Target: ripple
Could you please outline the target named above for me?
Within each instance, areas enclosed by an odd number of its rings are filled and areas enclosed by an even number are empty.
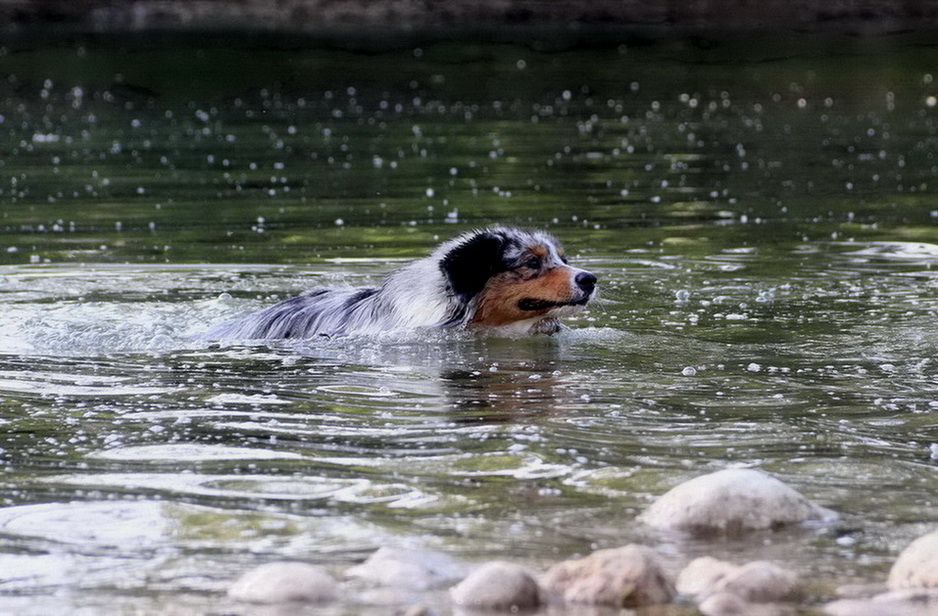
[[[206,400],[206,403],[217,405],[227,405],[244,404],[253,406],[268,405],[288,405],[292,403],[290,400],[286,400],[272,394],[247,394],[223,393],[211,397]]]
[[[91,476],[69,475],[57,476],[45,479],[50,483],[102,488],[106,487],[139,490],[154,490],[170,494],[184,494],[218,498],[284,501],[330,501],[354,504],[378,504],[403,508],[425,507],[436,503],[440,499],[434,494],[403,483],[377,483],[367,479],[316,477],[283,478],[267,475],[217,475],[186,473],[181,474],[161,473],[102,473]]]
[[[166,393],[172,391],[170,387],[135,385],[117,385],[113,383],[103,383],[95,386],[64,383],[58,378],[37,373],[23,374],[23,378],[0,378],[0,391],[49,396],[94,396],[117,397],[136,396]]]
[[[363,386],[333,385],[326,385],[317,387],[317,391],[339,394],[372,398],[394,397],[398,394],[383,386],[376,389]]]
[[[171,530],[172,524],[164,515],[165,504],[156,502],[70,502],[19,506],[0,509],[0,526],[6,534],[45,538],[54,542],[100,546],[119,546],[122,550],[132,546],[143,547],[161,542]]]
[[[303,459],[301,455],[295,453],[254,448],[193,444],[165,444],[163,445],[150,445],[118,447],[88,454],[89,458],[126,461],[193,462],[224,460],[258,460]]]
[[[131,574],[127,559],[118,557],[110,558],[100,555],[86,556],[57,552],[50,554],[20,554],[0,553],[0,590],[8,592],[22,592],[42,590],[70,584],[79,579],[85,584],[113,580],[116,575],[125,578]],[[30,613],[42,613],[16,609],[9,613],[25,614]]]
[[[873,241],[865,247],[846,254],[860,256],[872,256],[885,259],[906,260],[924,260],[931,261],[938,260],[938,245],[929,243],[918,242],[880,241]]]

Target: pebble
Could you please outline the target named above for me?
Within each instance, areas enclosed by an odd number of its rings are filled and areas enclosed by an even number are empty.
[[[233,583],[228,592],[229,597],[236,600],[253,603],[307,602],[320,603],[334,600],[337,596],[337,581],[321,567],[299,562],[275,562],[262,565],[245,573]]]
[[[518,565],[501,561],[492,561],[481,566],[449,591],[455,605],[472,609],[513,611],[532,608],[540,604],[540,590],[534,578],[525,568]]]
[[[620,548],[600,550],[584,558],[561,562],[550,568],[541,580],[547,594],[568,603],[603,605],[628,608],[669,602],[674,594],[673,587],[661,566],[656,552],[648,547],[632,544]]]
[[[675,487],[660,497],[644,512],[639,516],[639,520],[652,527],[700,532],[718,532],[733,533],[755,529],[771,529],[781,526],[809,521],[831,522],[838,518],[834,512],[814,504],[786,484],[763,472],[752,469],[727,469],[694,478]]]

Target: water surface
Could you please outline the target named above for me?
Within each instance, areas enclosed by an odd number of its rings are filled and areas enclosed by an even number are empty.
[[[935,524],[938,388],[938,202],[933,196],[938,48],[914,37],[756,40],[623,40],[591,47],[435,42],[377,52],[245,37],[123,40],[73,37],[10,39],[0,50],[0,608],[23,613],[234,609],[219,597],[232,578],[253,565],[284,558],[323,563],[337,573],[382,545],[428,546],[471,560],[507,557],[539,568],[566,556],[635,541],[657,546],[675,569],[695,555],[773,559],[813,580],[805,606],[829,596],[835,584],[882,580],[899,548]],[[227,318],[320,285],[374,285],[387,272],[457,233],[494,222],[548,228],[564,241],[574,263],[600,275],[602,299],[558,337],[508,340],[447,333],[262,345],[198,342],[192,337]],[[633,518],[651,499],[684,479],[736,464],[766,469],[844,517],[838,525],[718,541],[663,535],[637,525]],[[342,604],[334,613],[362,613],[367,607]]]

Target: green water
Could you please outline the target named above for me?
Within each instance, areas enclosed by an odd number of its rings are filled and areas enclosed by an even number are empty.
[[[0,611],[150,611],[176,604],[183,613],[231,608],[219,594],[246,567],[282,558],[320,562],[337,573],[382,545],[426,545],[467,559],[510,558],[537,568],[576,553],[637,541],[660,548],[673,569],[697,555],[774,559],[811,579],[804,609],[828,599],[838,583],[881,581],[901,547],[936,524],[938,375],[938,201],[935,196],[938,48],[923,37],[649,39],[606,33],[592,45],[424,42],[388,50],[256,37],[7,37],[0,56]],[[318,285],[365,285],[459,232],[494,222],[547,228],[564,242],[573,263],[599,274],[602,299],[557,339],[505,340],[454,336],[398,337],[268,346],[205,345],[190,338],[221,320]],[[734,463],[764,468],[844,517],[834,526],[715,541],[660,535],[632,521],[651,499],[682,480]],[[388,611],[349,600],[331,608],[336,614]]]

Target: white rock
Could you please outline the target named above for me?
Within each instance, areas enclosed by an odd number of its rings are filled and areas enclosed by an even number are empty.
[[[769,529],[791,524],[814,520],[828,522],[837,519],[836,513],[812,503],[796,491],[768,474],[752,469],[726,469],[692,479],[675,487],[657,499],[639,518],[643,522],[656,528],[706,532],[718,531],[732,533],[753,529]]]
[[[523,567],[508,562],[494,561],[485,564],[474,571],[461,582],[450,590],[450,596],[457,606],[468,608],[494,610],[516,610],[536,607],[540,601],[539,587],[531,574]]]
[[[584,558],[561,562],[550,568],[541,580],[545,591],[550,595],[568,603],[603,605],[618,607],[635,607],[669,602],[673,595],[673,587],[661,566],[656,552],[648,547],[633,544],[618,548],[597,551]]]
[[[887,587],[885,583],[873,582],[875,583],[864,583],[840,585],[836,588],[835,593],[839,598],[848,599],[868,598],[887,591]]]
[[[351,568],[344,572],[346,576],[363,580],[371,584],[410,590],[426,590],[452,584],[464,578],[468,572],[468,566],[443,553],[425,550],[382,547],[374,553],[362,564]]]
[[[719,592],[711,595],[698,606],[699,612],[705,616],[788,616],[793,614],[794,610],[789,606],[767,603],[755,603],[749,602],[735,594],[726,592]]]
[[[895,591],[877,595],[871,599],[844,599],[832,602],[824,606],[824,613],[833,616],[935,616],[938,612],[938,590],[932,589],[909,589],[907,590]]]
[[[681,594],[702,598],[716,591],[723,580],[738,569],[736,565],[710,557],[701,557],[690,562],[680,573],[676,581],[676,590]]]
[[[800,589],[797,574],[766,561],[754,561],[740,566],[708,557],[694,559],[680,574],[677,581],[677,588],[680,593],[694,596],[699,600],[716,593],[726,592],[735,595],[748,602],[763,603],[793,599]]]
[[[762,603],[789,600],[797,596],[799,589],[799,583],[798,576],[793,572],[766,561],[752,561],[741,566],[721,583],[722,589],[737,595],[749,601]]]
[[[916,539],[901,553],[891,569],[888,580],[889,589],[896,590],[911,588],[938,588],[938,531],[934,531]]]
[[[247,572],[235,581],[229,589],[228,595],[235,600],[256,603],[307,602],[327,602],[335,599],[337,595],[337,581],[322,568],[304,563],[294,562],[275,562],[260,566]]]

